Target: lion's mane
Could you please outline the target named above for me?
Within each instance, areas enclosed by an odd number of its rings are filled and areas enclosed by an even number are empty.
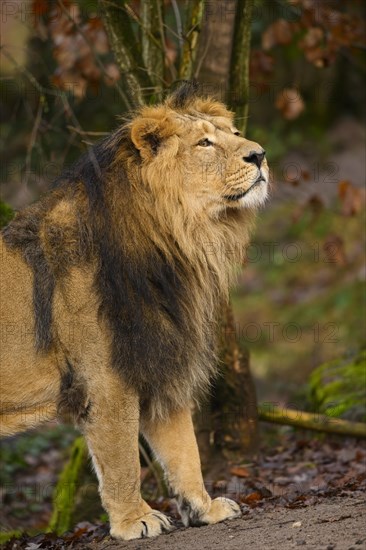
[[[131,123],[142,113],[137,113],[115,132],[94,146],[70,169],[59,178],[52,192],[39,202],[21,212],[3,232],[5,245],[20,250],[34,274],[33,297],[35,324],[35,343],[40,353],[47,352],[54,343],[53,297],[56,286],[61,282],[66,285],[69,268],[76,266],[94,270],[94,291],[98,298],[100,316],[108,322],[112,365],[140,395],[141,410],[160,417],[195,400],[208,387],[216,369],[215,340],[218,311],[227,294],[233,264],[242,260],[254,216],[250,210],[232,209],[217,219],[194,216],[184,195],[178,188],[168,193],[157,181],[153,193],[142,185],[142,160],[131,139]],[[155,108],[154,116],[164,118],[167,107],[188,116],[192,111],[228,116],[224,106],[215,101],[198,98],[190,86],[185,86],[161,108]],[[73,221],[67,226],[53,220],[52,212],[59,204],[73,204]],[[153,108],[146,108],[141,112],[151,114]],[[153,149],[155,136],[149,136]],[[70,359],[65,356],[65,364],[69,365]]]

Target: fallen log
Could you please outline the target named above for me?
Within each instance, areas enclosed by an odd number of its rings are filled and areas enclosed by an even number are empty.
[[[304,412],[300,410],[290,409],[269,404],[261,404],[259,407],[258,416],[259,420],[276,424],[286,425],[321,432],[361,438],[366,438],[366,423],[350,421],[321,414]]]

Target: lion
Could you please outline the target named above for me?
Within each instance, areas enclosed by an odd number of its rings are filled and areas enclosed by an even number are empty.
[[[267,198],[269,177],[264,148],[242,137],[233,122],[233,114],[219,101],[200,96],[192,83],[185,83],[160,105],[142,107],[111,134],[88,150],[73,167],[65,171],[40,201],[19,212],[1,234],[1,435],[8,436],[53,419],[71,420],[85,436],[98,479],[102,504],[110,516],[111,536],[125,540],[154,536],[172,529],[171,521],[162,512],[151,509],[140,495],[139,433],[143,435],[164,469],[172,496],[176,499],[183,523],[188,527],[209,524],[240,516],[240,506],[228,498],[211,499],[204,486],[192,418],[192,407],[209,388],[216,371],[215,328],[218,312],[227,297],[234,268],[244,258],[256,212]]]

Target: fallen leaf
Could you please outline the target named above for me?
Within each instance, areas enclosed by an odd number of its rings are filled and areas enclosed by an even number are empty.
[[[256,503],[262,499],[262,497],[261,493],[257,492],[253,492],[245,496],[241,501],[249,505],[252,505]]]
[[[240,466],[236,467],[231,468],[230,473],[235,476],[244,478],[249,477],[250,477],[250,473],[247,468]]]

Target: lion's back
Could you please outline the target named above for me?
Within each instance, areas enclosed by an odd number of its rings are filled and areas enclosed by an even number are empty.
[[[26,423],[28,414],[27,403],[43,403],[47,393],[47,398],[57,394],[59,387],[59,377],[57,368],[51,355],[43,355],[36,352],[34,341],[33,284],[33,276],[32,271],[23,258],[20,252],[9,248],[0,233],[0,370],[1,392],[2,397],[0,414],[1,420],[1,432],[8,422],[1,415],[7,415],[7,411],[20,411],[20,415],[13,412],[10,416],[11,419],[17,417],[16,422]],[[13,432],[19,429],[18,423]],[[43,397],[38,400],[39,395]]]

